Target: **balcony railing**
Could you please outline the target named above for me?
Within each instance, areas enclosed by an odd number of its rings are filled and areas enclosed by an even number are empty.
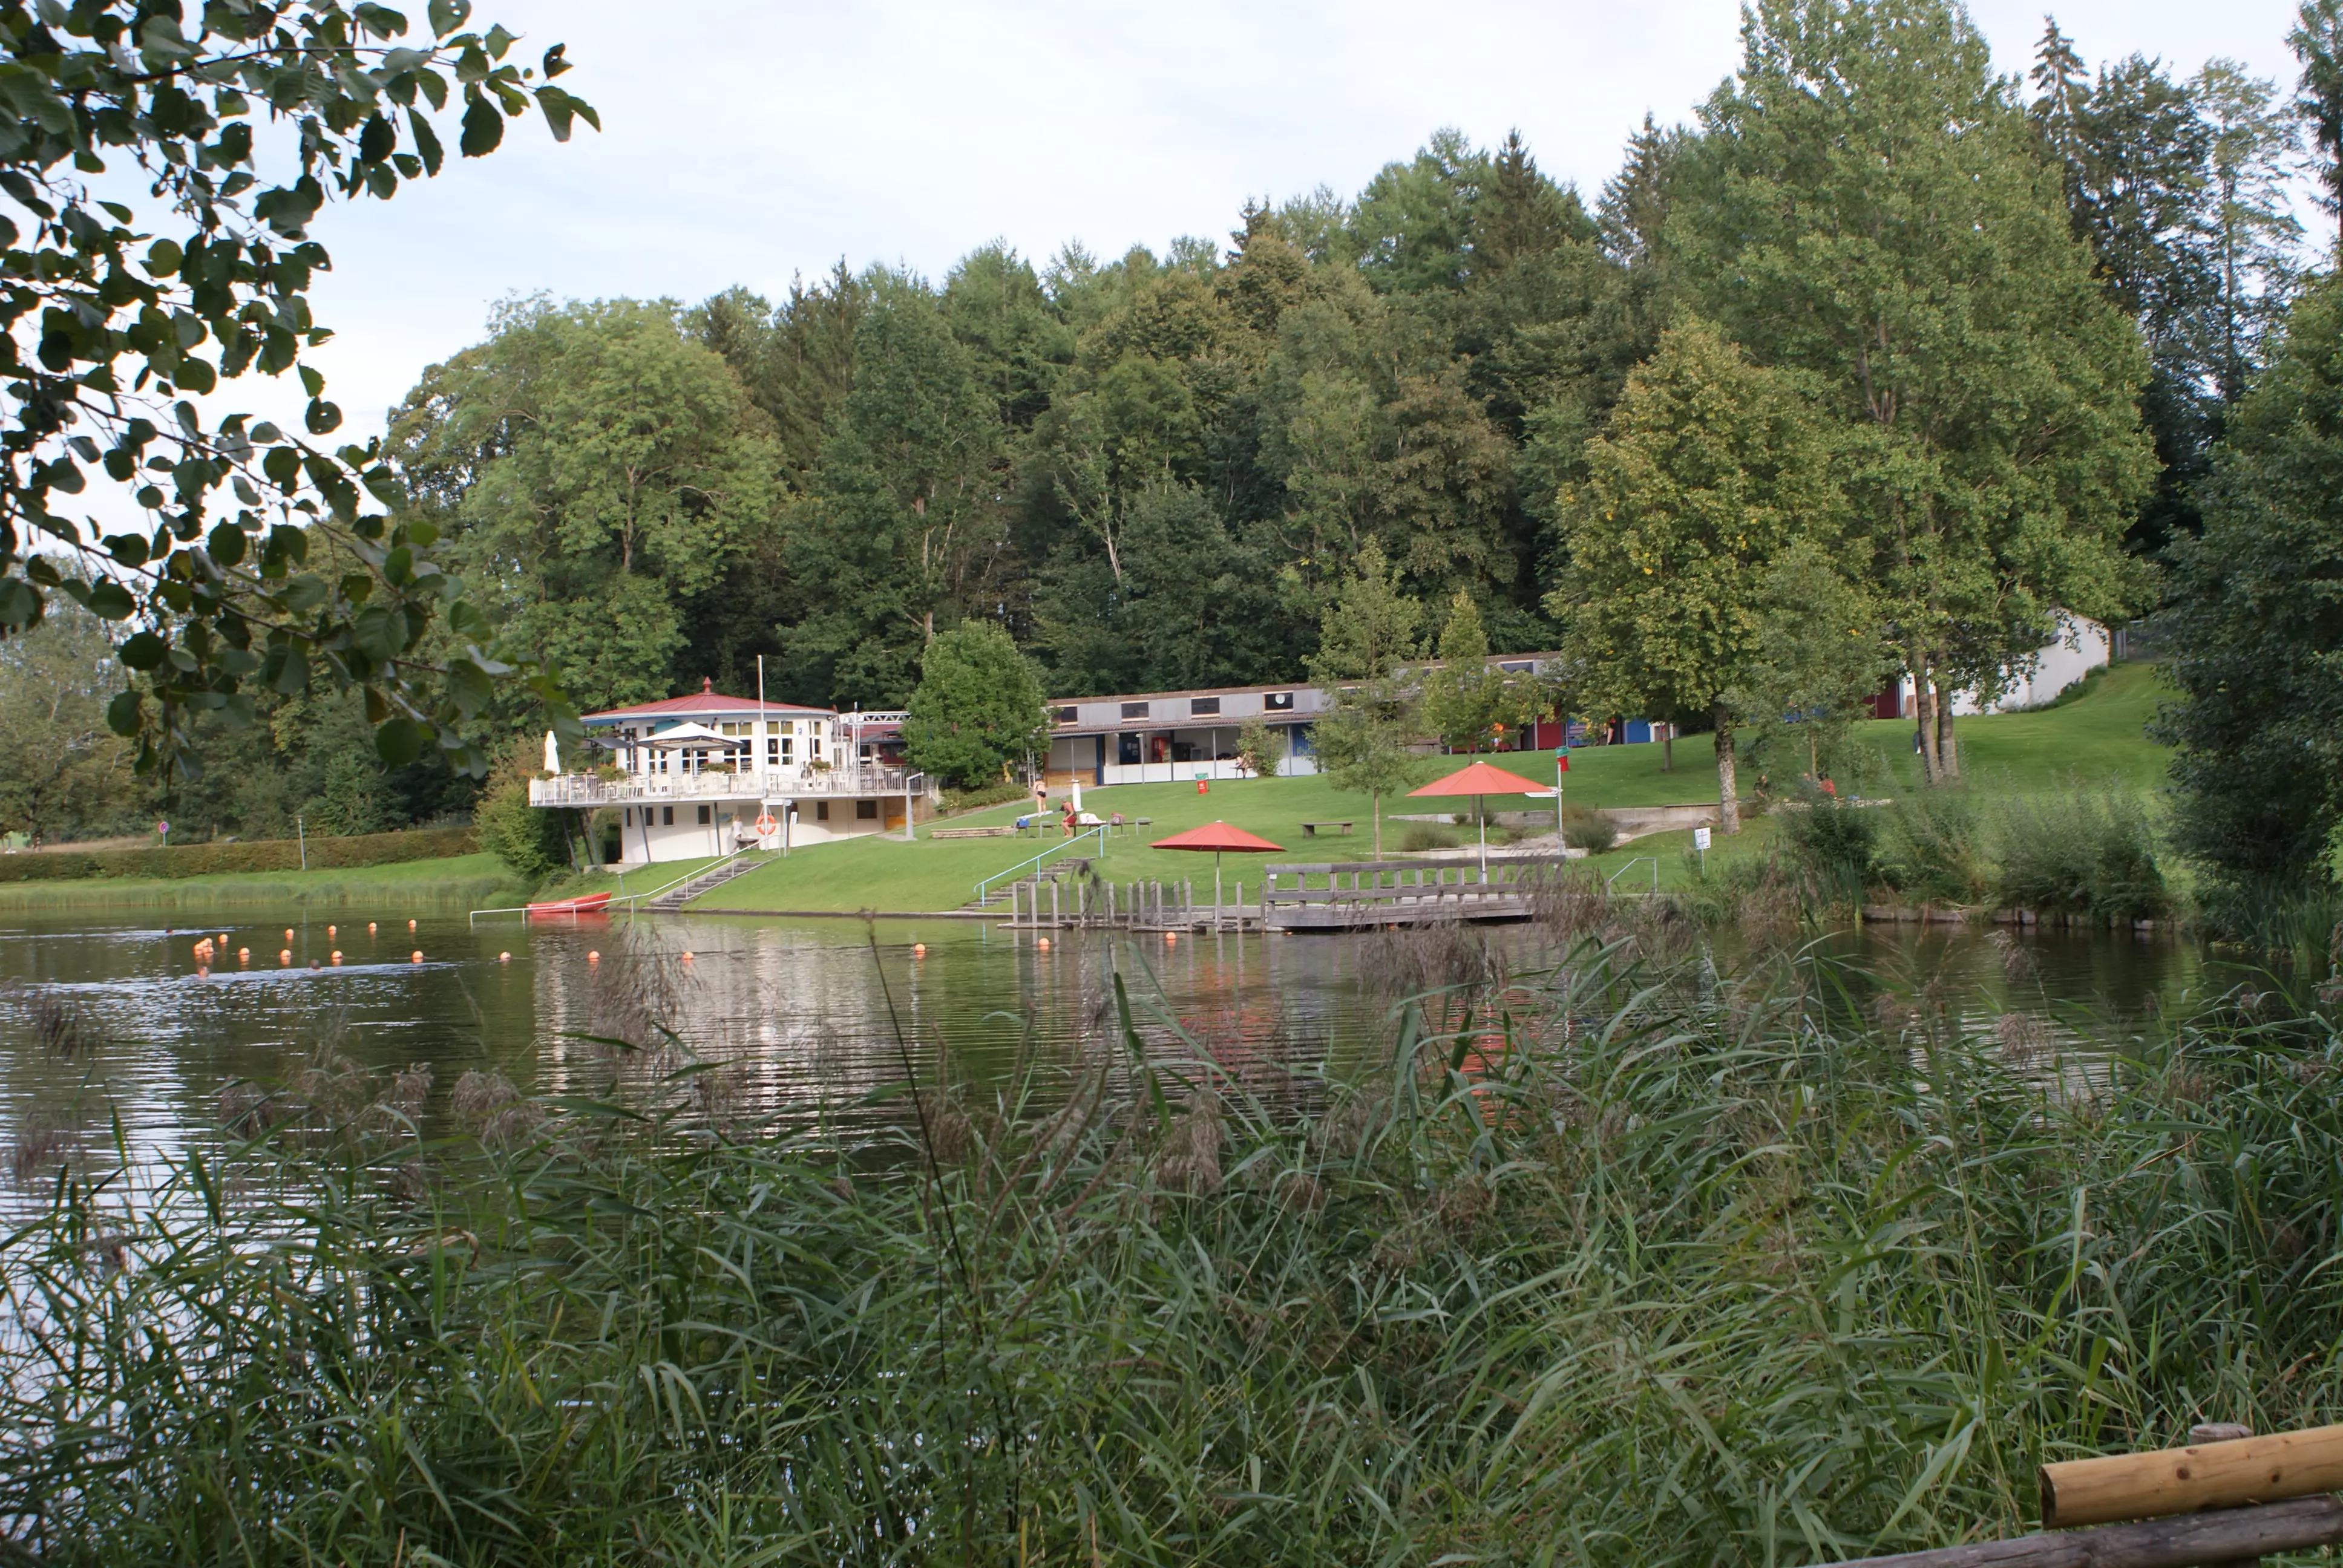
[[[574,774],[530,781],[530,804],[540,807],[592,808],[648,802],[896,796],[925,787],[925,779],[897,767],[861,766],[817,770],[799,767],[735,773],[712,770],[699,773],[626,774],[612,779],[590,774]]]

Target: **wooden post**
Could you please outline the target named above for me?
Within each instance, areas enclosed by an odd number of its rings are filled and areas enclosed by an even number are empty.
[[[2154,1452],[2066,1462],[2042,1466],[2039,1480],[2045,1525],[2052,1528],[2243,1506],[2343,1489],[2343,1424],[2258,1437],[2232,1438]]]
[[[2257,1506],[2221,1510],[2078,1531],[2039,1533],[2006,1540],[1844,1562],[1836,1568],[2207,1568],[2210,1564],[2310,1549],[2343,1542],[2343,1499],[2321,1494]]]
[[[1054,878],[1050,882],[1051,911],[1051,925],[1054,930],[1061,922],[1060,916],[1060,893],[1058,881]]]

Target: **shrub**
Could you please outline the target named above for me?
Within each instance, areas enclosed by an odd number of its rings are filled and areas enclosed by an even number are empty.
[[[210,874],[280,872],[303,869],[305,846],[299,839],[227,842],[142,849],[43,852],[0,856],[0,883],[126,877],[179,879]],[[312,835],[306,839],[306,863],[308,869],[344,869],[452,857],[474,852],[480,847],[473,828],[458,827],[341,837]]]
[[[1281,747],[1265,722],[1257,716],[1247,720],[1240,729],[1237,745],[1237,756],[1247,770],[1259,779],[1277,777],[1281,758]]]
[[[1860,891],[1873,884],[1881,821],[1876,809],[1850,805],[1834,796],[1810,789],[1803,792],[1797,808],[1781,812],[1780,843],[1803,870],[1827,886]]]
[[[946,788],[941,793],[942,809],[948,813],[971,810],[1025,799],[1028,793],[1025,786],[1013,780],[984,783],[966,789]]]
[[[1458,836],[1446,829],[1427,823],[1410,823],[1401,836],[1400,849],[1411,852],[1457,848],[1459,843]]]
[[[1875,863],[1881,881],[1910,899],[1929,902],[1966,902],[1982,897],[1991,883],[1979,841],[1978,816],[1967,793],[1959,788],[1921,788],[1899,798],[1885,809]]]
[[[518,744],[491,775],[473,817],[481,847],[494,852],[508,868],[526,879],[539,880],[568,865],[567,820],[573,813],[529,805],[528,782],[538,776],[534,750],[525,741]]]
[[[1566,846],[1585,850],[1591,854],[1604,853],[1614,847],[1621,838],[1617,825],[1598,811],[1583,806],[1565,806],[1562,812],[1561,838]]]
[[[2157,859],[2153,829],[2137,795],[2112,790],[2096,793],[2076,787],[2050,795],[2011,799],[2001,809],[1993,836],[1996,861],[1996,891],[2006,906],[2122,920],[2151,918],[2168,912],[2171,901]]]

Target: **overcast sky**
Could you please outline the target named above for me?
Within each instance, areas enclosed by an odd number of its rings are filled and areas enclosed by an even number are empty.
[[[529,58],[562,41],[577,67],[563,82],[598,107],[605,128],[555,146],[539,120],[512,123],[504,148],[402,190],[395,201],[329,208],[315,226],[337,261],[316,305],[339,338],[317,357],[356,435],[370,434],[426,366],[478,339],[492,303],[511,294],[701,297],[737,282],[776,296],[799,274],[886,260],[939,278],[967,250],[998,236],[1040,262],[1072,238],[1103,257],[1188,233],[1224,236],[1248,196],[1283,198],[1323,183],[1346,196],[1443,125],[1487,144],[1518,126],[1544,169],[1594,196],[1647,109],[1664,122],[1685,118],[1736,60],[1738,8],[1733,0],[1198,0],[1124,5],[997,0],[478,0],[477,17],[521,32]],[[2183,75],[2222,55],[2291,86],[2295,65],[2283,43],[2293,0],[2092,0],[2058,7],[2060,23],[2092,63],[2137,51],[2163,57]],[[2039,5],[1986,0],[1972,6],[2005,71],[2023,70],[2043,27]]]

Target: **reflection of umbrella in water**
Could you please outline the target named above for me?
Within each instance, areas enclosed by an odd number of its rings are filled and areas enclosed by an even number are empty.
[[[1482,809],[1482,798],[1488,795],[1544,794],[1546,787],[1485,762],[1477,761],[1457,772],[1410,792],[1410,798],[1473,796],[1475,799],[1475,815],[1480,826],[1480,858],[1483,882],[1486,880],[1485,818]]]
[[[1219,926],[1221,900],[1221,855],[1224,852],[1254,853],[1282,852],[1282,846],[1218,820],[1151,842],[1151,849],[1200,851],[1210,850],[1215,854],[1215,928]]]

